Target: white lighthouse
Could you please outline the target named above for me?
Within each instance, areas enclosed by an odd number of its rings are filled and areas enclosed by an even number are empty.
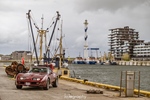
[[[85,35],[84,40],[85,38],[84,51],[84,55],[83,55],[85,59],[88,59],[88,51],[87,48],[88,50],[88,45],[87,41],[88,35],[87,36],[88,25],[87,27],[88,23],[86,19],[84,23],[85,27]]]

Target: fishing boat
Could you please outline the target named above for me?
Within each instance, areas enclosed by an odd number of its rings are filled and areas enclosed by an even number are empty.
[[[117,63],[114,58],[114,55],[111,54],[111,52],[107,54],[106,55],[105,51],[103,57],[101,54],[100,60],[100,64],[103,65],[117,65]]]
[[[31,10],[29,10],[27,14],[28,23],[29,29],[30,34],[31,32],[34,49],[33,47],[33,54],[31,55],[35,54],[35,61],[34,61],[37,65],[41,65],[45,64],[50,65],[52,64],[54,67],[54,71],[58,73],[60,77],[61,75],[65,76],[68,76],[69,78],[69,69],[67,67],[68,65],[65,59],[65,49],[63,49],[62,40],[63,36],[62,35],[62,21],[61,22],[61,26],[59,26],[57,24],[60,19],[61,16],[58,11],[57,11],[55,16],[53,18],[50,24],[51,25],[47,27],[49,28],[44,29],[43,26],[43,17],[41,18],[42,20],[41,28],[38,27],[38,26],[33,19],[31,15]],[[57,31],[60,31],[60,36],[55,38],[55,43],[57,44],[54,44],[55,48],[53,47],[52,46],[52,40],[54,43],[54,35],[56,28],[57,26]],[[47,35],[52,27],[53,26],[52,32],[49,38],[49,40],[47,43]],[[34,25],[36,30],[37,30],[37,37],[35,41],[35,35],[34,33],[32,24]],[[38,51],[37,49],[38,37],[40,37],[39,42],[40,46],[39,47],[39,53],[36,51]],[[45,43],[45,53],[44,50],[43,43]],[[37,55],[40,54],[40,56]],[[45,38],[45,42],[44,40]]]

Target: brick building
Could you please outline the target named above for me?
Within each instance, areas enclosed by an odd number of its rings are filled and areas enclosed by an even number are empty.
[[[15,51],[11,53],[11,59],[14,60],[21,60],[23,56],[24,60],[28,60],[32,58],[31,52],[29,51]]]

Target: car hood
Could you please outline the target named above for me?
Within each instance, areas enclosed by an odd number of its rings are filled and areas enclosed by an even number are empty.
[[[42,73],[21,73],[17,76],[24,77],[33,78],[34,77],[38,78],[42,78],[46,75],[48,74]]]

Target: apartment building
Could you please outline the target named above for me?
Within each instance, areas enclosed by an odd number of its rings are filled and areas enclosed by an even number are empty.
[[[150,61],[150,42],[144,42],[146,43],[142,43],[138,45],[135,45],[133,51],[133,58],[131,59],[135,60],[139,61],[137,60],[142,61]]]
[[[123,28],[118,28],[110,29],[110,33],[111,32],[108,36],[109,40],[109,42],[108,42],[110,47],[109,52],[114,55],[115,60],[121,60],[122,56],[124,53],[128,53],[131,59],[134,55],[133,54],[134,50],[134,46],[137,45],[142,44],[140,43],[144,43],[144,40],[139,40],[139,33],[135,31],[136,30],[128,27],[130,26],[126,26]]]

